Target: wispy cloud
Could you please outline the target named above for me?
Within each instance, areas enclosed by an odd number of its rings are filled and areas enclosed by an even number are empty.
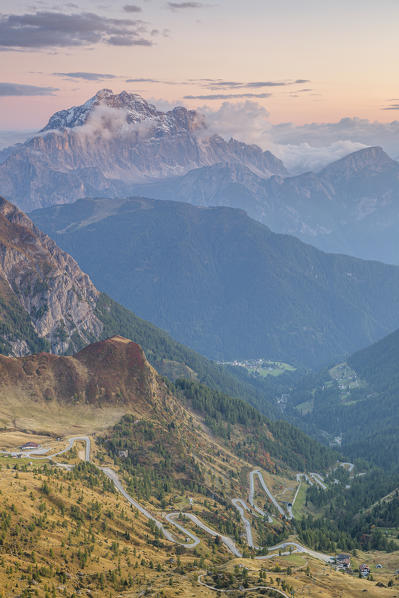
[[[208,6],[210,6],[201,2],[189,1],[185,2],[168,2],[167,5],[168,8],[174,11],[184,9],[191,9],[202,8]]]
[[[153,78],[128,78],[130,79],[126,79],[126,83],[147,83],[154,84],[173,85],[171,86],[178,85],[186,85],[189,83],[182,81],[173,81],[161,80]]]
[[[97,81],[113,79],[118,76],[111,74],[100,73],[82,72],[70,72],[68,73],[54,73],[52,75],[66,78],[77,79],[81,79],[89,81]]]
[[[211,90],[226,89],[255,89],[279,87],[291,86],[301,84],[309,83],[311,81],[302,79],[283,81],[269,81],[271,80],[243,82],[245,81],[228,81],[220,79],[204,79],[196,81],[202,86]]]
[[[123,9],[124,11],[130,13],[137,13],[142,12],[142,8],[140,6],[129,4],[128,4],[123,7]]]
[[[54,95],[54,92],[58,91],[58,88],[50,87],[46,87],[31,85],[20,84],[16,83],[0,82],[0,96],[4,97],[29,96],[47,96]]]
[[[146,38],[147,30],[146,24],[140,20],[110,18],[87,12],[71,14],[67,14],[60,12],[39,11],[29,14],[12,14],[0,16],[0,50],[20,50],[84,46],[102,43],[112,45],[135,46],[133,45],[152,46],[152,41]]]
[[[382,109],[385,110],[391,110],[396,111],[394,110],[399,110],[399,104],[391,104],[391,105],[383,107]]]
[[[190,95],[184,96],[184,99],[191,100],[225,100],[233,99],[256,98],[267,98],[272,95],[269,93],[262,93],[258,94],[254,93],[240,93],[236,94],[221,94],[199,95]]]

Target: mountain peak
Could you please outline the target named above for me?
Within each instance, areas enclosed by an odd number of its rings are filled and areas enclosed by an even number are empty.
[[[335,177],[339,171],[340,175],[349,176],[366,169],[374,172],[378,172],[394,165],[398,164],[388,156],[380,146],[372,146],[354,152],[340,159],[329,165],[321,171],[321,174],[330,177]]]
[[[148,118],[154,118],[160,115],[155,106],[151,105],[141,95],[123,91],[115,95],[111,89],[105,88],[100,90],[91,98],[82,105],[59,111],[51,116],[47,125],[40,132],[46,132],[52,130],[59,130],[68,129],[81,126],[86,123],[97,107],[126,110],[126,121],[130,124],[144,120]]]
[[[184,175],[191,170],[221,162],[241,163],[259,176],[267,178],[274,174],[287,174],[282,163],[269,152],[265,152],[259,147],[232,139],[228,141],[219,136],[213,135],[206,123],[206,119],[195,111],[179,106],[166,112],[159,110],[138,94],[125,91],[116,93],[105,87],[84,103],[55,113],[38,135],[33,136],[0,165],[0,186],[5,194],[27,211],[46,205],[71,201],[86,196],[102,196],[121,197],[131,195],[135,185]]]

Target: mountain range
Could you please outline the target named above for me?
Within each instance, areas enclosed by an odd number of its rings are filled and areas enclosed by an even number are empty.
[[[319,172],[307,172],[291,177],[281,161],[269,151],[232,139],[227,140],[209,130],[206,119],[201,113],[181,107],[163,113],[139,95],[125,92],[114,94],[110,89],[103,89],[82,105],[59,111],[51,116],[46,126],[24,143],[0,151],[0,188],[3,195],[25,211],[74,201],[83,197],[104,197],[117,198],[135,195],[186,202],[202,206],[225,206],[243,208],[250,216],[267,225],[274,231],[293,235],[326,251],[348,254],[365,259],[375,259],[388,263],[399,264],[396,236],[399,220],[399,163],[391,159],[380,147],[370,147],[353,153],[329,165]]]
[[[399,252],[397,240],[397,232],[399,225],[399,163],[393,160],[379,147],[371,147],[353,153],[333,163],[317,173],[310,172],[291,177],[278,175],[265,178],[258,175],[242,164],[221,163],[193,170],[183,176],[157,183],[136,186],[134,192],[150,197],[187,202],[202,206],[228,206],[242,208],[253,218],[267,225],[274,231],[293,235],[323,250],[336,253],[344,253],[366,259],[375,259],[388,263],[399,264]]]
[[[384,336],[399,326],[399,268],[375,262],[369,262],[341,255],[326,254],[290,236],[275,234],[270,229],[248,217],[242,210],[227,208],[202,208],[178,202],[133,198],[124,200],[86,199],[70,204],[36,211],[30,215],[36,224],[79,261],[99,288],[142,317],[167,330],[176,339],[213,359],[228,360],[260,357],[316,367],[366,346]]]
[[[2,194],[25,211],[58,203],[70,202],[81,197],[101,194],[115,197],[130,193],[133,183],[148,182],[182,174],[199,167],[224,162],[243,164],[262,177],[267,177],[273,174],[287,174],[282,162],[269,152],[233,139],[226,141],[220,136],[208,134],[202,118],[197,112],[178,107],[165,113],[158,110],[138,95],[125,92],[115,95],[111,90],[105,89],[100,91],[83,105],[60,111],[53,115],[42,131],[24,143],[3,151],[0,167],[0,187]]]

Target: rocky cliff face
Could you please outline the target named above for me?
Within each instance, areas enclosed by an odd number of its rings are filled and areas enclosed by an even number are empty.
[[[208,136],[202,117],[195,112],[179,107],[165,113],[159,111],[138,95],[124,92],[115,96],[110,90],[102,90],[83,105],[58,112],[51,117],[46,127],[38,134],[10,153],[0,167],[0,186],[3,195],[26,211],[59,203],[66,203],[84,196],[104,195],[114,197],[130,193],[133,184],[182,175],[195,168],[212,165],[219,162],[238,163],[244,165],[259,176],[266,178],[274,174],[285,175],[286,171],[280,160],[257,146],[250,146],[233,139],[227,141],[216,135]]]
[[[10,203],[0,198],[0,276],[3,293],[1,293],[3,317],[10,324],[12,319],[19,321],[25,318],[29,328],[28,335],[45,341],[53,353],[61,353],[80,348],[100,336],[103,325],[94,313],[99,294],[88,276],[82,272],[73,258],[59,249],[53,241],[35,227],[29,218]],[[15,355],[22,355],[30,352],[29,339],[21,338],[19,326],[9,326],[2,330],[2,342],[9,345],[8,353]],[[10,309],[19,311],[15,317],[10,313]]]

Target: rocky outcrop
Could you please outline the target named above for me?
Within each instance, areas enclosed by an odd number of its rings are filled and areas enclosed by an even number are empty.
[[[162,396],[166,396],[166,389],[157,373],[148,362],[141,347],[127,339],[117,336],[90,345],[73,356],[56,356],[45,352],[18,358],[11,358],[0,355],[0,400],[6,396],[16,396],[23,397],[27,403],[34,397],[35,402],[56,400],[61,403],[74,405],[78,403],[100,406],[129,404],[143,411],[148,410],[153,411],[154,403]]]
[[[0,274],[3,284],[9,288],[8,305],[12,307],[15,302],[27,315],[34,332],[39,339],[44,339],[52,352],[63,353],[78,349],[99,337],[104,326],[95,314],[96,303],[100,294],[86,274],[82,272],[74,259],[59,249],[51,239],[37,229],[29,218],[6,200],[0,198]],[[21,355],[30,352],[26,340],[8,332],[3,340],[11,347],[10,354]]]
[[[61,203],[67,203],[85,196],[126,196],[132,192],[132,185],[182,175],[193,169],[221,162],[242,164],[261,177],[266,178],[274,174],[285,175],[286,171],[281,161],[271,154],[254,145],[248,145],[232,139],[228,141],[217,135],[209,135],[202,117],[194,111],[179,107],[165,113],[158,110],[138,95],[126,93],[114,94],[109,90],[101,90],[85,104],[58,112],[51,117],[48,123],[40,133],[11,151],[0,167],[0,188],[3,195],[26,211]]]

